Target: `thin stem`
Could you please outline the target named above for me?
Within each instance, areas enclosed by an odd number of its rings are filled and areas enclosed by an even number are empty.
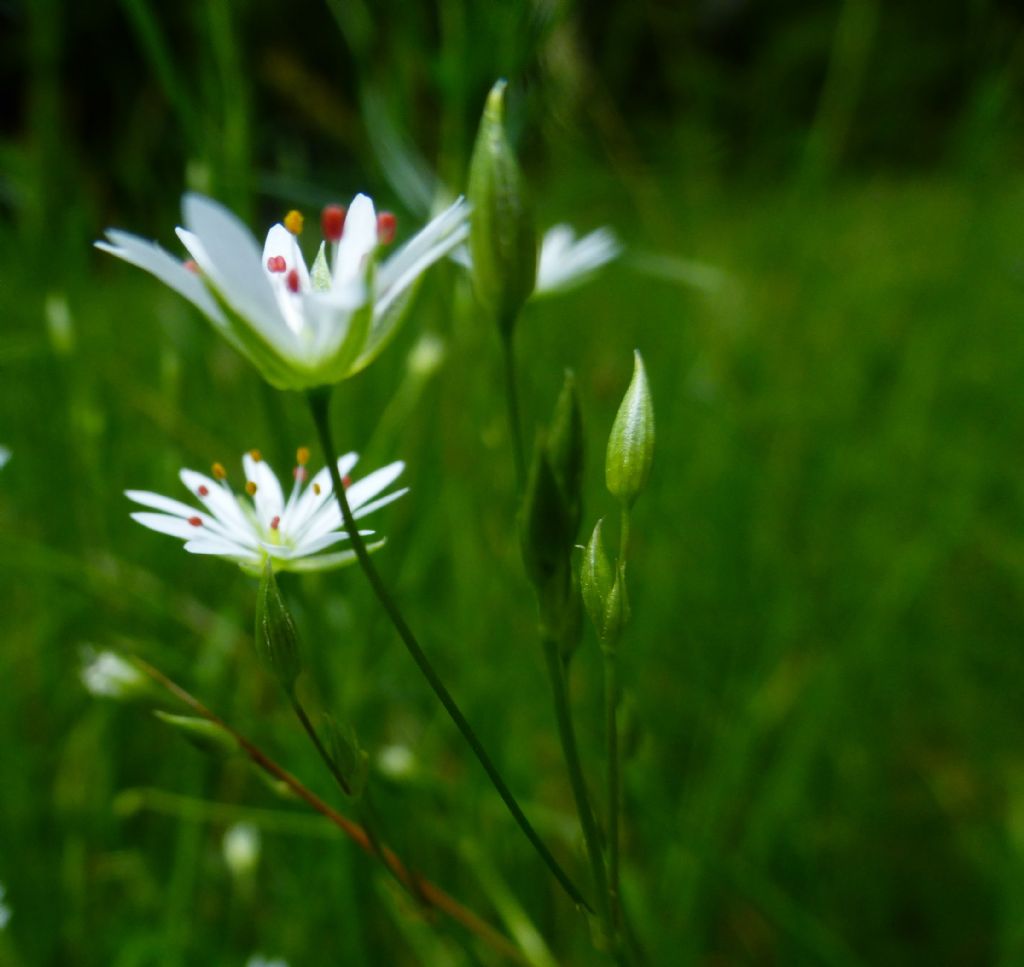
[[[387,614],[412,658],[448,714],[471,748],[504,803],[524,834],[574,903],[592,913],[590,906],[535,831],[470,725],[433,667],[382,580],[358,531],[337,466],[337,457],[330,430],[328,412],[329,394],[325,391],[309,393],[308,400],[343,521],[359,563],[380,604]]]
[[[609,879],[608,888],[612,919],[617,928],[620,922],[619,877],[619,833],[620,787],[618,726],[617,714],[619,695],[618,668],[617,655],[612,651],[605,653],[605,699],[607,754],[607,776],[609,859]]]
[[[322,743],[315,729],[297,695],[293,691],[288,694],[292,708],[322,760],[343,793],[350,798],[354,798],[350,784]],[[382,842],[377,829],[377,824],[367,801],[362,796],[354,803],[370,844],[371,851],[380,858],[384,857]],[[416,878],[413,878],[413,888],[403,881],[385,860],[385,866],[403,889],[407,890],[414,899],[421,903],[425,902],[419,890],[415,888]]]
[[[340,788],[345,795],[351,797],[352,793],[351,786],[323,745],[303,706],[295,694],[291,692],[289,696],[293,710],[324,763]]]
[[[514,344],[514,327],[509,327],[502,335],[502,343],[503,363],[508,422],[518,486],[520,490],[525,486],[526,474],[526,466],[525,449],[519,401],[517,371]]]
[[[563,662],[557,640],[545,634],[542,645],[551,684],[559,735],[572,790],[583,833],[587,853],[598,898],[598,911],[608,942],[614,949],[615,936],[609,903],[607,878],[598,829],[581,764],[568,698]]]
[[[195,713],[220,728],[229,735],[254,764],[285,785],[299,798],[327,819],[367,853],[373,855],[372,845],[365,830],[339,813],[321,799],[289,772],[273,760],[254,743],[232,727],[196,698],[157,669],[140,658],[132,658],[135,665]],[[394,852],[385,848],[380,856],[408,888],[415,888],[433,908],[443,912],[458,922],[497,952],[517,963],[528,963],[527,959],[510,941],[471,910],[464,906],[431,882],[410,872]]]

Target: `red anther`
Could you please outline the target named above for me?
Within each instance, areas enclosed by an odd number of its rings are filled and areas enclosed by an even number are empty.
[[[296,269],[291,269],[286,276],[286,284],[289,291],[293,293],[299,293],[299,275]]]
[[[270,523],[270,528],[273,530],[278,530],[280,525],[280,516],[274,516]]]
[[[189,271],[195,274],[198,274],[199,268],[196,262],[192,259],[187,259],[183,264],[184,268]]]
[[[295,480],[304,483],[308,476],[308,472],[304,466],[296,466],[293,470],[293,475]]]
[[[269,271],[278,273],[285,272],[287,267],[285,258],[279,255],[277,256],[271,256],[267,261],[267,268]]]
[[[350,475],[345,475],[342,479],[343,488],[347,490],[352,483]]]
[[[321,214],[321,227],[324,238],[329,241],[336,242],[342,237],[347,211],[345,207],[336,204],[332,204],[325,207]]]
[[[377,219],[377,235],[379,244],[386,245],[391,243],[395,237],[397,225],[397,220],[395,215],[391,212],[383,211],[378,214]]]
[[[202,524],[202,519],[198,516],[193,516],[188,519],[189,524],[195,527],[200,527]]]
[[[206,497],[209,493],[209,489],[204,485],[200,485],[197,490],[197,492],[200,497]]]

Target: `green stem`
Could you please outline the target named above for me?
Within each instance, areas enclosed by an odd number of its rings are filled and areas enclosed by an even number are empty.
[[[379,602],[394,626],[410,655],[450,717],[469,745],[504,803],[521,830],[574,903],[591,913],[591,908],[535,831],[467,720],[437,674],[379,575],[356,525],[337,467],[337,457],[330,430],[328,413],[329,389],[308,394],[308,400],[345,528],[349,536],[358,561]]]
[[[588,856],[598,900],[598,909],[608,944],[615,948],[615,936],[611,915],[606,871],[597,824],[591,804],[581,764],[569,703],[563,661],[557,641],[546,633],[541,642],[550,679],[560,740]]]
[[[515,329],[510,326],[502,334],[503,363],[508,423],[519,490],[525,486],[526,474],[526,460],[518,390],[518,385],[513,333]]]
[[[352,797],[351,787],[331,756],[324,747],[304,708],[295,694],[291,692],[289,696],[293,710],[324,763],[341,790],[348,797]]]

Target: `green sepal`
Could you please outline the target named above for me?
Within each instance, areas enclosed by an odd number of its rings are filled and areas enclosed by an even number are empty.
[[[505,80],[498,80],[490,90],[482,116],[470,165],[467,196],[471,206],[469,242],[474,287],[482,303],[490,310],[504,333],[510,333],[520,310],[535,289],[538,253],[537,238],[524,180],[506,135],[504,117]]]
[[[268,557],[264,566],[257,594],[255,629],[255,645],[257,653],[264,665],[278,680],[287,693],[291,694],[301,668],[298,637],[294,622],[281,594],[275,577],[271,561]]]
[[[609,491],[628,507],[633,503],[647,482],[652,464],[655,439],[654,411],[644,365],[639,351],[634,351],[634,372],[629,386],[617,413],[609,438],[606,456],[606,483]]]

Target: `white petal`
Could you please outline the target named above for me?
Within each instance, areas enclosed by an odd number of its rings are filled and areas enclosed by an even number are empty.
[[[166,496],[152,492],[136,490],[126,490],[125,495],[131,500],[141,505],[165,512],[186,519],[193,516],[204,516],[194,507]]]
[[[354,519],[360,519],[400,498],[409,492],[409,488],[404,488],[365,504],[353,512]]]
[[[221,326],[225,324],[223,313],[197,274],[185,268],[183,263],[166,252],[157,244],[120,230],[109,230],[106,234],[109,242],[96,242],[96,247],[148,272],[186,298],[217,325]]]
[[[187,520],[175,516],[146,512],[135,512],[130,514],[131,518],[149,529],[172,536],[187,540],[193,539],[202,528],[191,525]]]
[[[274,517],[280,518],[284,511],[284,496],[279,480],[267,463],[262,459],[257,461],[248,453],[243,456],[246,479],[256,484],[256,491],[253,497],[253,501],[258,519],[265,527],[269,527]]]
[[[264,272],[270,277],[285,276],[289,270],[295,269],[298,273],[300,282],[300,288],[304,291],[310,288],[309,272],[307,268],[296,237],[281,224],[277,222],[268,232],[265,242],[262,255],[262,263]],[[267,267],[268,259],[278,256],[284,258],[286,265],[286,269],[284,273],[270,271]]]
[[[244,561],[250,563],[259,563],[262,558],[261,554],[226,539],[211,537],[192,539],[184,545],[184,549],[193,554],[222,556],[238,561]]]
[[[283,318],[260,258],[260,251],[253,236],[240,220],[222,205],[201,195],[190,193],[182,200],[186,227],[201,244],[193,250],[190,246],[190,253],[230,305],[273,345],[285,351],[292,351],[294,339]],[[184,244],[189,247],[189,235],[178,232]]]
[[[330,479],[329,468],[324,467],[317,473],[304,491],[287,518],[282,520],[281,528],[292,540],[299,540],[311,519],[332,496],[333,491]],[[358,454],[351,452],[339,458],[337,462],[339,475],[343,478],[354,468],[358,460]]]
[[[347,489],[346,494],[349,503],[353,511],[384,490],[403,472],[405,465],[403,461],[396,461],[371,473],[365,477],[355,482]]]
[[[363,277],[368,259],[377,244],[377,218],[372,200],[364,194],[358,194],[349,206],[345,220],[344,232],[337,248],[333,276],[335,286],[343,286]]]
[[[238,499],[219,482],[189,469],[182,469],[179,475],[182,482],[204,505],[230,535],[232,539],[255,548],[258,544],[258,537],[254,531],[252,522],[239,505]],[[200,488],[205,488],[206,494],[200,493]]]
[[[568,289],[583,282],[596,270],[621,254],[621,246],[614,234],[607,228],[598,229],[575,242],[573,229],[566,225],[556,225],[545,234],[541,249],[535,294],[539,296]]]

